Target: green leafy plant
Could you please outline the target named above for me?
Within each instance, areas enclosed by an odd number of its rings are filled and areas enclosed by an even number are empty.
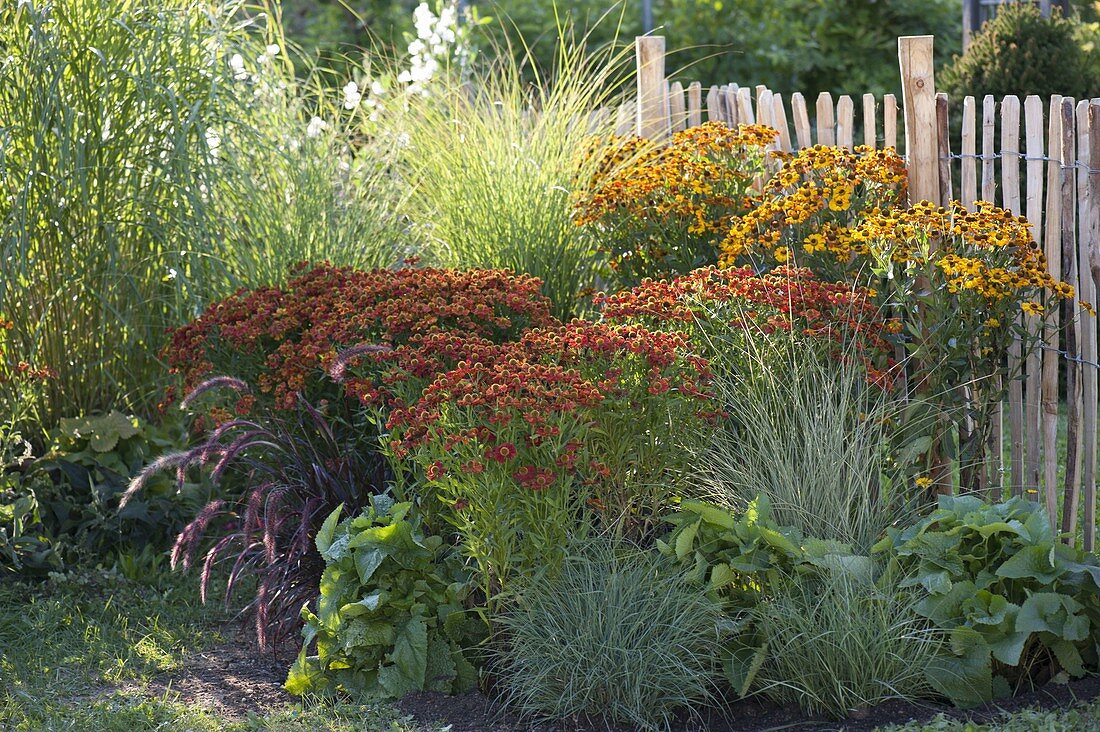
[[[1057,94],[1073,97],[1087,97],[1096,94],[1097,87],[1091,76],[1086,73],[1086,54],[1076,36],[1080,31],[1079,20],[1063,17],[1060,10],[1052,12],[1049,17],[1044,17],[1036,3],[1010,3],[999,9],[995,17],[982,26],[962,56],[956,56],[938,80],[943,89],[956,96],[971,95],[978,97],[989,94],[999,98],[1008,95],[1038,95],[1044,98]]]
[[[661,554],[672,557],[690,569],[687,580],[704,585],[713,596],[721,598],[732,612],[748,609],[789,582],[792,575],[811,574],[823,568],[845,567],[849,571],[869,576],[873,570],[869,557],[855,554],[850,546],[839,542],[804,537],[796,528],[778,526],[774,521],[769,500],[761,495],[742,512],[734,512],[715,504],[694,500],[683,500],[680,511],[667,519],[674,528],[656,543]]]
[[[0,475],[0,578],[12,575],[41,575],[62,569],[61,552],[43,526],[33,480],[22,479],[18,474]]]
[[[439,536],[427,535],[411,503],[397,503],[379,494],[361,515],[340,522],[340,508],[328,516],[315,541],[326,565],[321,581],[316,614],[303,607],[302,616],[306,623],[303,648],[286,681],[286,688],[294,694],[336,690],[372,697],[400,697],[412,691],[458,692],[474,687],[478,675],[469,658],[469,651],[478,641],[485,626],[467,611],[473,581],[460,555]],[[307,654],[315,646],[316,654]]]
[[[1038,505],[1017,497],[994,505],[969,496],[940,496],[938,509],[912,526],[902,529],[891,528],[874,550],[887,553],[898,567],[912,574],[901,585],[922,588],[928,595],[915,609],[950,634],[951,650],[931,672],[931,679],[939,691],[961,706],[979,704],[1027,684],[1040,683],[1062,672],[1078,677],[1097,664],[1096,638],[1100,619],[1100,565],[1095,558],[1057,540],[1046,515]]]
[[[685,579],[684,572],[659,555],[597,539],[567,558],[559,575],[536,581],[524,589],[501,618],[503,646],[499,653],[499,677],[505,703],[525,715],[544,720],[591,716],[628,724],[647,730],[667,728],[679,712],[693,714],[715,699],[719,675],[716,652],[723,626],[719,603]]]
[[[182,447],[187,441],[186,430],[181,420],[165,420],[160,426],[114,410],[107,414],[61,419],[58,427],[52,431],[49,451],[29,468],[31,472],[49,477],[37,492],[43,523],[51,535],[64,539],[69,548],[101,557],[117,551],[140,551],[147,546],[163,551],[170,546],[175,535],[185,524],[187,519],[208,497],[211,488],[201,481],[177,484],[175,480],[162,476],[151,481],[140,497],[120,509],[119,503],[130,482],[161,453]]]

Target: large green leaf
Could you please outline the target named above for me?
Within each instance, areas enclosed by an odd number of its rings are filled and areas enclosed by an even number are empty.
[[[396,667],[419,688],[423,688],[425,677],[428,649],[428,633],[424,618],[417,614],[409,618],[397,631],[391,658]]]
[[[1066,571],[1064,565],[1057,561],[1053,545],[1025,546],[1002,564],[996,571],[997,576],[1013,579],[1032,579],[1047,586],[1052,583]]]

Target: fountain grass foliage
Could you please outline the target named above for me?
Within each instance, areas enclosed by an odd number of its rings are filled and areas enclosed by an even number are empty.
[[[630,724],[642,730],[666,729],[679,713],[694,714],[716,702],[719,646],[722,620],[719,601],[709,598],[703,589],[686,581],[685,573],[655,553],[597,540],[568,557],[559,575],[538,578],[516,598],[512,609],[499,620],[504,647],[497,658],[504,702],[515,711],[536,719],[549,720],[589,716]]]
[[[503,49],[475,68],[468,83],[457,76],[434,86],[431,96],[411,98],[407,114],[398,117],[402,172],[409,177],[409,215],[422,226],[429,241],[427,256],[443,266],[503,268],[540,277],[546,294],[554,301],[556,316],[566,319],[584,311],[590,291],[597,286],[601,263],[594,246],[575,223],[571,196],[578,182],[589,178],[599,157],[583,155],[595,136],[613,132],[613,118],[591,113],[616,101],[632,51],[617,41],[595,52],[586,48],[585,39],[572,39],[567,29],[560,27],[555,71],[545,78]]]
[[[710,447],[699,457],[699,491],[705,496],[728,509],[743,510],[761,495],[768,498],[776,524],[798,528],[806,536],[842,541],[865,553],[908,508],[903,473],[891,459],[889,449],[890,427],[901,408],[890,393],[868,382],[866,372],[858,365],[844,365],[833,355],[816,351],[786,333],[714,343],[715,349],[728,349],[724,358],[732,367],[716,369],[715,389],[731,417],[713,436]]]

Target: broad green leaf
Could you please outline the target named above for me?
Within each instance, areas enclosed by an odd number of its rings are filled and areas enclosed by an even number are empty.
[[[404,676],[413,681],[418,687],[423,688],[427,660],[428,644],[427,629],[423,617],[415,615],[407,620],[396,633],[391,659]]]
[[[327,552],[332,543],[336,528],[343,508],[343,504],[341,504],[326,518],[318,532],[316,539],[316,545],[319,551],[323,555]]]
[[[354,552],[354,560],[358,576],[361,583],[368,587],[375,572],[389,554],[387,550],[381,547],[373,547],[368,549],[359,549]]]
[[[702,519],[708,523],[728,529],[733,529],[736,524],[736,518],[727,511],[715,505],[695,500],[684,500],[681,504],[681,510],[699,515]]]
[[[1023,548],[1003,563],[996,571],[997,576],[1015,579],[1025,578],[1032,579],[1044,584],[1049,584],[1055,581],[1064,571],[1063,567],[1051,565],[1052,546],[1041,546],[1028,546]]]
[[[686,526],[675,539],[675,555],[678,560],[683,560],[692,552],[694,540],[700,526],[702,520],[701,518]]]

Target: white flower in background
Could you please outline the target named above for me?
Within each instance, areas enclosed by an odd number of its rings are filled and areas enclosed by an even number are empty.
[[[356,82],[352,81],[343,87],[344,101],[344,108],[350,110],[355,109],[359,104],[362,99],[362,95]]]
[[[265,52],[269,56],[276,56],[280,53],[281,49],[278,44],[270,44],[266,46]]]
[[[240,53],[234,53],[229,60],[229,65],[235,80],[242,80],[248,78],[248,73],[244,67],[244,59]]]
[[[370,87],[372,95],[377,96],[381,96],[385,93],[385,89],[381,82],[376,80],[372,82]]]
[[[421,39],[426,39],[430,37],[436,20],[434,14],[427,3],[420,3],[414,11],[414,25],[417,33],[417,37]]]
[[[320,116],[313,116],[307,127],[306,134],[308,138],[314,138],[321,134],[329,126]]]

